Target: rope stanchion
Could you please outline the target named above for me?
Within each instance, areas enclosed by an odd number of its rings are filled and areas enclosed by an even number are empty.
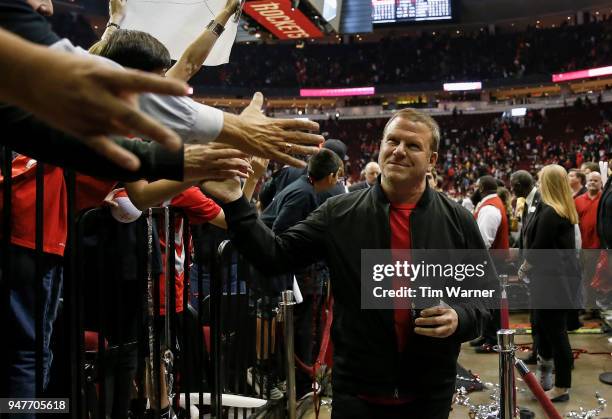
[[[282,292],[281,296],[282,300],[280,306],[282,315],[286,360],[287,402],[287,417],[290,419],[295,419],[297,407],[296,394],[295,367],[294,332],[294,324],[293,307],[295,304],[293,296],[293,291],[288,290]]]
[[[516,400],[515,381],[513,365],[514,353],[514,330],[502,329],[497,332],[497,340],[498,344],[497,349],[500,355],[499,360],[500,390],[500,419],[512,419],[516,417]]]

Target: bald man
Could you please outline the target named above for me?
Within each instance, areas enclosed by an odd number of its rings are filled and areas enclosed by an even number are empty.
[[[380,174],[380,167],[378,163],[374,162],[369,162],[365,167],[364,172],[365,170],[365,181],[359,182],[350,186],[349,188],[349,192],[355,191],[368,188],[375,184],[377,178]]]

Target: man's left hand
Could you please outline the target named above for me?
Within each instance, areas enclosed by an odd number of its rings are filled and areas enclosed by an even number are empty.
[[[415,333],[420,335],[441,338],[445,338],[450,336],[457,330],[458,324],[458,316],[455,310],[451,308],[438,306],[421,310],[420,317],[415,320]]]

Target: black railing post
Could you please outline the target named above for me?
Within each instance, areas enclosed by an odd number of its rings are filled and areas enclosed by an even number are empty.
[[[44,218],[44,165],[38,161],[36,169],[36,192],[35,215],[35,299],[35,389],[36,397],[42,397],[44,388],[44,327],[43,323],[44,307],[44,294],[45,296],[43,276],[45,273],[43,269]]]

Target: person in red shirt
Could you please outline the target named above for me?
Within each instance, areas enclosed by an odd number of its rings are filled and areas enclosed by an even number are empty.
[[[588,249],[598,249],[601,247],[599,237],[597,231],[597,211],[602,192],[602,182],[600,173],[594,171],[587,174],[587,192],[575,198],[576,209],[579,217],[579,225],[582,243],[582,249],[586,250],[582,252],[583,270],[583,285],[586,299],[585,301],[586,307],[594,307],[595,299],[594,292],[590,285],[592,279],[594,274],[599,255],[598,251]]]
[[[11,213],[11,246],[9,250],[11,254],[11,271],[9,275],[3,275],[7,280],[5,290],[8,294],[9,304],[3,307],[3,317],[12,327],[12,340],[3,359],[6,364],[3,368],[7,371],[4,386],[7,397],[35,397],[35,377],[36,363],[35,356],[36,334],[35,324],[36,302],[36,290],[42,280],[43,290],[43,379],[42,388],[46,388],[53,356],[49,345],[58,309],[62,286],[62,267],[67,238],[67,193],[63,169],[52,165],[44,165],[42,279],[33,268],[37,263],[36,252],[36,181],[37,161],[24,155],[17,155],[12,162]],[[88,190],[88,200],[77,200],[77,208],[80,203],[89,202],[97,194],[98,205],[112,188],[115,182],[82,176],[77,178],[78,190]],[[4,189],[4,177],[0,177],[0,188]],[[0,210],[4,210],[1,202]]]

